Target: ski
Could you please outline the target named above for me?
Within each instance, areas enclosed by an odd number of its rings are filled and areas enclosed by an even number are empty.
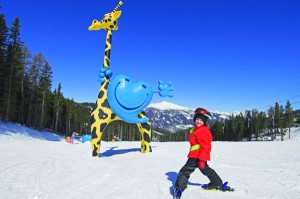
[[[219,187],[215,189],[210,189],[206,188],[208,187],[208,184],[202,184],[201,187],[202,190],[213,191],[220,191],[227,192],[225,191],[233,192],[234,190],[234,188],[229,187],[231,186],[227,186],[228,184],[228,182],[224,182],[226,183],[223,183],[222,187]]]
[[[196,188],[199,190],[209,191],[214,192],[220,191],[225,192],[233,192],[234,190],[234,188],[230,188],[232,187],[228,186],[228,182],[226,181],[227,182],[223,183],[222,187],[220,187],[213,189],[208,189],[208,184],[203,184],[202,183],[201,188]],[[182,191],[183,190],[178,189],[174,189],[173,198],[174,199],[181,199]]]

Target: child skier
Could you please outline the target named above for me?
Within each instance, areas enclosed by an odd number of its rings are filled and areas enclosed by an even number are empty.
[[[202,174],[208,177],[210,181],[206,186],[201,188],[210,189],[222,189],[223,183],[221,179],[218,175],[207,163],[208,160],[210,160],[210,154],[212,146],[211,145],[212,139],[213,141],[212,135],[208,126],[210,123],[212,116],[209,111],[208,111],[203,108],[197,108],[193,119],[195,126],[190,130],[190,134],[188,136],[189,141],[191,147],[188,155],[188,159],[185,165],[181,169],[178,174],[174,187],[174,198],[178,199],[181,198],[182,192],[186,189],[189,177],[193,173],[196,168],[199,168]]]

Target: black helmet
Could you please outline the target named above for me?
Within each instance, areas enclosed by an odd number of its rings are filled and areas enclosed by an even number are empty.
[[[211,122],[212,116],[210,112],[203,108],[197,108],[194,112],[195,114],[193,119],[194,123],[197,117],[198,118],[202,119],[202,121],[203,121],[205,125],[209,126],[209,125]]]

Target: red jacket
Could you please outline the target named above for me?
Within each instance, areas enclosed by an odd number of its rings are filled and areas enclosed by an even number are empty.
[[[208,127],[204,125],[202,126],[195,126],[193,130],[188,136],[189,141],[190,143],[191,149],[188,155],[188,158],[198,158],[199,160],[206,161],[210,160],[210,156],[211,148],[212,148],[211,143],[213,139],[212,135]]]

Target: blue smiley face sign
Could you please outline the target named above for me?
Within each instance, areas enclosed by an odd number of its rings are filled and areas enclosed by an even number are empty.
[[[126,122],[131,123],[145,123],[150,119],[146,117],[144,118],[139,118],[138,115],[142,110],[148,106],[152,99],[153,95],[153,90],[150,85],[146,82],[142,81],[137,82],[133,82],[128,76],[122,75],[116,75],[113,79],[109,84],[107,98],[108,96],[108,102],[111,108],[116,115]]]

